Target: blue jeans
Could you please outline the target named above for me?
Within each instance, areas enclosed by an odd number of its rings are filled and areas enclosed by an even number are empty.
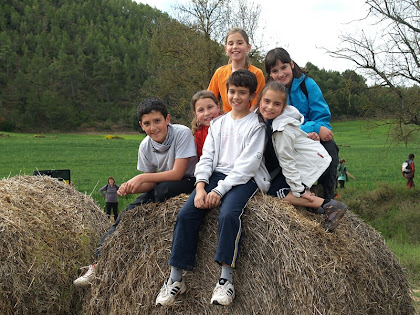
[[[135,201],[128,205],[124,211],[118,216],[115,222],[103,236],[98,245],[95,254],[96,258],[98,258],[100,254],[100,247],[110,235],[114,233],[121,220],[122,215],[127,211],[131,210],[140,205],[149,203],[154,202],[162,202],[167,199],[174,197],[183,193],[189,194],[193,191],[195,182],[195,177],[185,177],[180,181],[170,181],[158,183],[152,191],[144,193],[138,196]]]
[[[235,186],[229,191],[225,195],[222,199],[219,207],[218,226],[218,244],[214,260],[219,263],[224,263],[234,268],[235,266],[238,253],[241,233],[241,217],[247,203],[252,196],[257,192],[258,188],[254,180],[252,179],[245,184]],[[185,270],[192,270],[194,266],[199,232],[200,226],[205,216],[210,210],[208,209],[199,209],[194,206],[194,199],[196,194],[196,190],[194,190],[178,214],[173,234],[171,254],[168,265]],[[219,180],[223,180],[226,176],[225,174],[214,172],[209,180],[209,184],[205,188],[206,192],[209,192],[216,187]]]

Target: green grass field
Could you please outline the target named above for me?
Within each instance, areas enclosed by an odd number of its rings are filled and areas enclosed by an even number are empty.
[[[77,190],[92,196],[101,206],[105,205],[104,198],[99,194],[98,189],[107,184],[107,176],[114,176],[118,185],[137,174],[137,155],[139,144],[145,135],[141,134],[127,135],[118,135],[121,139],[106,139],[106,134],[100,135],[70,134],[44,134],[39,136],[31,134],[3,133],[0,137],[0,178],[11,177],[17,175],[32,175],[34,170],[65,169],[70,169],[72,182]],[[136,198],[134,196],[120,198],[120,210]]]
[[[365,220],[381,232],[385,239],[404,267],[408,269],[410,281],[414,287],[420,287],[420,238],[417,234],[420,227],[420,219],[418,205],[418,188],[408,193],[405,188],[405,181],[400,172],[401,163],[406,159],[409,153],[419,154],[419,137],[407,146],[390,144],[386,128],[380,128],[369,132],[363,121],[333,123],[335,138],[340,150],[340,158],[345,158],[348,171],[357,178],[348,182],[344,190],[339,190],[340,198]],[[74,134],[47,134],[37,137],[33,134],[0,133],[0,178],[9,177],[21,174],[32,175],[34,170],[55,169],[70,169],[72,182],[77,190],[90,195],[103,207],[105,202],[98,192],[99,188],[105,185],[108,176],[114,176],[118,185],[138,174],[137,167],[137,154],[140,141],[144,138],[144,134],[118,135],[121,139],[106,139],[106,134],[98,135]],[[136,196],[120,198],[120,210],[124,209]],[[406,200],[411,200],[406,208],[401,206]],[[365,204],[359,201],[371,200]]]

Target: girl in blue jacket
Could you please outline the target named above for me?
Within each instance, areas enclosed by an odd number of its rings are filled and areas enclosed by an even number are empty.
[[[317,182],[323,186],[324,194],[324,198],[329,200],[335,197],[336,172],[338,163],[338,147],[334,141],[330,123],[331,117],[331,113],[329,108],[318,85],[308,76],[306,72],[297,65],[291,58],[288,52],[282,48],[276,48],[269,51],[265,58],[265,65],[267,76],[267,81],[273,80],[281,83],[285,85],[288,91],[288,104],[294,106],[304,116],[304,122],[301,126],[301,129],[306,132],[311,139],[320,141],[332,158],[331,164]]]

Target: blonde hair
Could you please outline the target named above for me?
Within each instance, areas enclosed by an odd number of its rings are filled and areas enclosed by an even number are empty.
[[[201,90],[196,93],[192,96],[191,103],[191,108],[193,113],[195,113],[196,108],[195,107],[198,100],[203,99],[210,98],[217,106],[219,103],[213,92],[212,92],[208,90]],[[201,124],[198,120],[196,116],[194,114],[194,117],[191,123],[191,128],[193,135],[194,135],[201,126]]]
[[[249,42],[249,38],[245,30],[237,27],[235,28],[230,29],[225,38],[225,46],[227,43],[228,37],[233,34],[238,33],[242,36],[247,44],[247,45],[251,44]],[[247,54],[245,58],[245,69],[249,69],[248,68],[251,64],[251,63]],[[230,57],[228,63],[229,65],[232,61],[231,58]]]

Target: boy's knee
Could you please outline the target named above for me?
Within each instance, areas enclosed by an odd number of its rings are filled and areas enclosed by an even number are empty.
[[[158,202],[162,202],[169,198],[169,187],[167,183],[163,182],[164,183],[160,183],[154,187],[154,193],[155,201]]]

